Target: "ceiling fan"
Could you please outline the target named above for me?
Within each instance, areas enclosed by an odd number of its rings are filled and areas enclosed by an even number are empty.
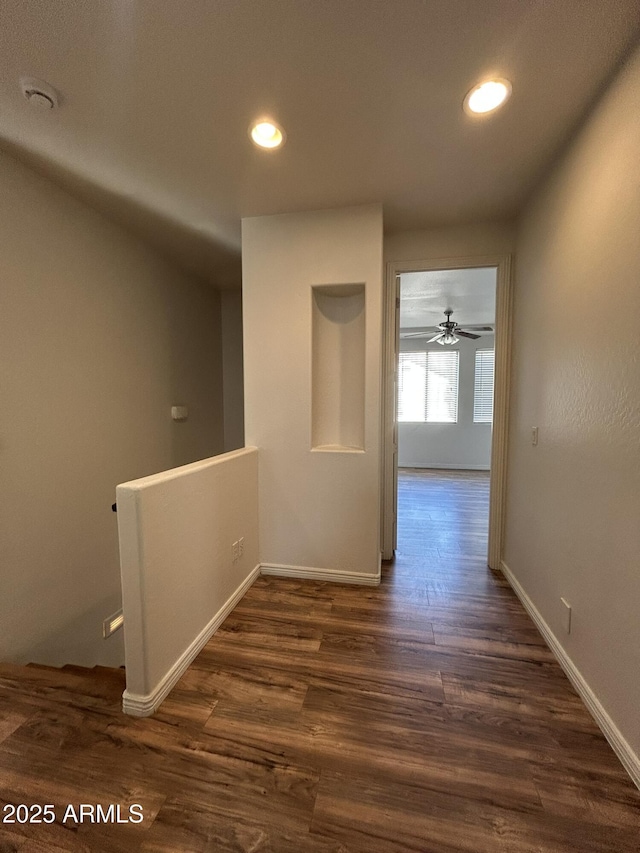
[[[458,336],[476,340],[481,336],[474,332],[494,332],[493,326],[469,325],[463,329],[459,327],[458,323],[450,319],[453,312],[452,308],[444,311],[446,320],[435,327],[438,331],[436,335],[430,338],[427,343],[435,342],[441,345],[451,345],[460,341]],[[401,337],[406,338],[414,338],[425,337],[431,334],[434,329],[427,331],[402,333]]]

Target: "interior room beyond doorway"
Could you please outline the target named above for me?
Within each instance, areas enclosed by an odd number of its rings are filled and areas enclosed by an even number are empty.
[[[496,295],[496,268],[488,267],[407,272],[400,276],[399,349],[398,358],[398,549],[400,553],[462,553],[486,559],[494,384]]]

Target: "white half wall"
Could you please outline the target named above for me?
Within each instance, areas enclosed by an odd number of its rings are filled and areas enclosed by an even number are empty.
[[[303,575],[306,569],[375,577],[379,576],[381,315],[382,293],[382,211],[378,205],[337,210],[244,219],[242,232],[243,264],[244,356],[246,442],[260,447],[260,520],[261,564],[294,567]],[[364,449],[312,449],[312,346],[313,286],[363,285],[365,292],[364,374],[363,419]]]
[[[245,591],[259,571],[258,510],[258,453],[256,448],[246,448],[120,485],[117,491],[124,620],[127,686],[122,704],[126,712],[141,716],[152,713]],[[234,563],[232,545],[243,537],[243,554]]]
[[[207,457],[222,450],[222,379],[220,345],[220,305],[218,292],[185,274],[124,230],[27,167],[0,152],[0,564],[3,573],[0,600],[0,659],[19,663],[120,665],[124,658],[121,630],[104,641],[101,623],[121,607],[117,520],[111,509],[118,483]],[[171,417],[172,405],[188,406],[189,420],[177,424]]]
[[[628,62],[593,111],[554,172],[536,194],[521,223],[518,241],[513,344],[514,348],[505,563],[630,748],[627,767],[635,761],[636,779],[640,779],[640,349],[640,50]],[[572,606],[571,634],[563,628],[563,596]],[[539,428],[538,446],[531,446],[531,427]]]
[[[459,373],[458,422],[454,424],[444,423],[398,423],[398,463],[400,467],[439,468],[452,468],[486,470],[490,469],[491,449],[491,423],[473,423],[475,367],[475,354],[477,349],[494,349],[494,335],[488,334],[475,341],[461,338],[458,344],[451,348],[459,351]],[[400,351],[442,351],[443,347],[437,344],[428,344],[423,340],[400,339]]]

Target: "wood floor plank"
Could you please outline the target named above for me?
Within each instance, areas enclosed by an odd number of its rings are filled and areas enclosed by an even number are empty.
[[[606,796],[602,780],[574,776],[564,768],[560,774],[557,767],[542,766],[533,771],[537,790],[546,812],[567,818],[577,820],[584,824],[614,826],[635,830],[640,839],[640,811],[633,790],[628,788],[627,779],[621,777],[619,785],[612,779],[607,779]]]
[[[226,853],[372,853],[359,848],[346,847],[338,840],[311,835],[308,831],[296,832],[286,827],[275,826],[265,815],[267,806],[253,814],[249,814],[240,822],[233,819],[222,818],[200,805],[193,807],[181,802],[171,803],[167,806],[146,837],[141,848],[142,853]]]
[[[326,772],[322,775],[311,829],[313,833],[339,838],[347,843],[351,842],[370,850],[379,850],[388,853],[447,853],[467,851],[471,853],[492,853],[506,851],[487,806],[450,794],[426,794],[420,788],[407,785],[389,787],[376,779]],[[512,848],[510,853],[519,853],[518,848]]]
[[[498,744],[480,743],[470,737],[463,745],[447,736],[446,724],[433,732],[424,719],[407,725],[406,718],[373,716],[363,719],[339,712],[307,710],[296,716],[266,713],[239,707],[225,709],[212,715],[205,728],[226,744],[250,743],[261,755],[273,748],[280,760],[314,766],[324,770],[372,775],[394,783],[420,786],[426,796],[433,791],[445,792],[454,787],[462,796],[492,804],[497,801],[508,806],[527,807],[534,803],[541,807],[537,791],[515,746],[509,751]]]
[[[264,666],[253,666],[252,660],[259,662],[254,649],[247,648],[244,657],[239,656],[225,644],[220,653],[205,649],[195,660],[178,684],[180,688],[194,689],[213,699],[215,703],[232,701],[263,705],[270,707],[301,708],[308,688],[308,682],[300,675],[291,671],[285,666],[269,669]]]
[[[0,666],[0,803],[54,803],[58,820],[52,825],[0,825],[0,852],[41,853],[348,853],[639,853],[640,796],[504,578],[486,566],[487,472],[400,471],[400,542],[395,562],[383,565],[379,588],[260,576],[189,668],[153,718],[137,719],[121,714],[122,670]],[[61,824],[63,806],[80,802],[145,806],[142,825]]]
[[[217,645],[221,644],[226,640],[233,642],[239,641],[248,645],[257,645],[261,647],[284,648],[303,651],[310,651],[314,652],[319,649],[322,638],[322,631],[318,628],[302,626],[293,624],[287,620],[276,620],[260,614],[253,614],[249,616],[239,616],[232,613],[215,636]]]
[[[9,709],[0,710],[0,743],[8,737],[29,719],[35,712],[33,708],[27,709],[21,708],[17,702],[15,710]]]
[[[459,649],[478,654],[484,654],[494,657],[506,657],[535,661],[554,662],[554,657],[550,650],[541,640],[540,636],[531,632],[518,636],[512,631],[509,637],[505,632],[488,631],[478,628],[438,625],[434,631],[434,640],[436,645]]]
[[[383,693],[398,691],[412,695],[438,699],[444,698],[439,671],[426,667],[414,668],[409,672],[399,669],[395,663],[369,658],[356,659],[350,654],[339,656],[321,648],[315,655],[307,654],[288,649],[277,650],[246,647],[241,641],[234,646],[227,642],[217,644],[214,637],[194,662],[195,666],[211,668],[223,667],[241,672],[254,673],[256,669],[264,676],[269,678],[293,676],[302,682],[311,683],[344,683],[358,690]]]

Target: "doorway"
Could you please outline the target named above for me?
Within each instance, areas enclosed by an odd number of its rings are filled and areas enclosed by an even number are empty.
[[[383,559],[391,559],[397,546],[399,421],[395,414],[398,395],[400,339],[401,276],[412,273],[440,273],[443,280],[455,270],[461,270],[464,277],[471,270],[492,270],[495,277],[495,301],[494,344],[495,357],[492,426],[490,438],[489,525],[487,564],[493,569],[499,569],[502,552],[508,401],[508,370],[510,351],[511,298],[510,257],[506,255],[486,258],[452,259],[437,261],[390,262],[387,266],[387,278],[385,346],[385,367],[383,387],[384,421],[384,471],[382,513],[382,547]],[[436,345],[439,350],[446,351],[448,344]],[[445,309],[439,306],[443,314],[442,321],[446,322]],[[439,405],[441,410],[443,405],[441,391]],[[448,319],[457,322],[453,313]],[[417,328],[418,333],[428,329]],[[472,325],[484,325],[468,321]]]
[[[407,272],[400,275],[400,292],[397,414],[398,430],[398,552],[403,555],[429,553],[439,556],[461,553],[483,559],[487,552],[489,480],[493,407],[496,275],[496,267]]]

